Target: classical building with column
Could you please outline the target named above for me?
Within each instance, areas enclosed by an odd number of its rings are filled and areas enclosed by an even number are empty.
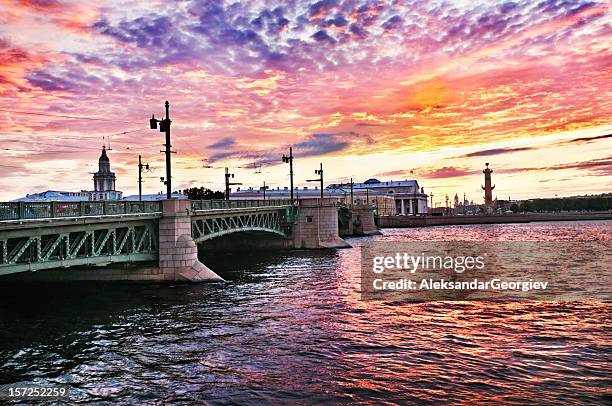
[[[371,204],[377,207],[377,215],[423,215],[428,213],[428,196],[415,180],[389,181],[380,181],[376,179],[369,179],[362,183],[353,183],[352,204]],[[351,183],[336,183],[326,186],[323,195],[327,198],[336,198],[344,204],[351,204]],[[263,198],[263,190],[255,188],[238,189],[230,195],[231,199],[254,199]],[[294,196],[298,199],[319,197],[320,193],[319,188],[295,187]],[[282,188],[266,189],[266,199],[289,198],[290,190],[286,187]]]
[[[355,183],[352,189],[360,191],[367,190],[375,195],[382,196],[393,197],[395,205],[395,215],[422,215],[428,213],[428,197],[423,188],[420,188],[417,180],[387,181],[380,181],[377,179],[369,179],[362,183]]]
[[[416,180],[389,181],[382,181],[373,178],[361,183],[353,183],[352,187],[354,199],[353,204],[360,203],[357,199],[362,199],[367,196],[365,200],[377,203],[380,214],[395,215],[418,215],[427,214],[428,210],[428,197],[425,193],[423,188],[420,188]],[[350,193],[351,185],[346,183],[332,184],[326,187],[326,196],[328,191],[330,195],[341,195],[345,196]]]

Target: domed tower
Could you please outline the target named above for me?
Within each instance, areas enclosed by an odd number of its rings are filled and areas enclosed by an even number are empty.
[[[103,146],[101,155],[99,159],[99,168],[98,172],[94,173],[93,179],[94,181],[94,191],[98,192],[113,191],[115,190],[115,184],[116,178],[115,173],[111,171],[109,158],[108,158],[105,146]]]

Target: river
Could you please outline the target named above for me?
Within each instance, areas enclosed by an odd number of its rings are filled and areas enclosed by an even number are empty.
[[[126,404],[187,404],[207,402],[211,404],[398,403],[566,403],[612,404],[611,302],[442,302],[408,303],[370,302],[360,300],[359,248],[332,251],[291,251],[216,255],[202,260],[229,280],[225,284],[177,285],[102,283],[60,283],[0,287],[0,383],[65,383],[71,386],[71,402],[99,401]],[[612,240],[612,221],[595,221],[435,227],[412,229],[387,229],[382,236],[348,239],[355,248],[367,241],[460,240],[549,240],[553,241]],[[612,268],[601,270],[607,276]]]

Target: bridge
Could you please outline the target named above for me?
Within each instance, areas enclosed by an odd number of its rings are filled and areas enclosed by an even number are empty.
[[[0,276],[52,269],[65,269],[64,276],[69,280],[73,274],[67,270],[85,270],[77,273],[84,279],[125,280],[190,281],[194,282],[221,280],[218,276],[198,260],[198,244],[234,233],[266,233],[280,240],[284,247],[311,249],[344,247],[348,245],[338,235],[338,203],[333,199],[303,199],[294,204],[287,200],[214,200],[194,201],[182,199],[153,202],[109,201],[0,203]],[[371,210],[359,214],[360,225],[363,217],[375,229]]]

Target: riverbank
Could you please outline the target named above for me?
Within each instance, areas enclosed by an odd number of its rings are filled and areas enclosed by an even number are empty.
[[[384,228],[419,227],[451,225],[488,224],[521,223],[526,223],[542,221],[571,221],[594,220],[612,220],[612,212],[598,212],[576,213],[531,213],[509,214],[475,215],[424,216],[377,216],[376,221],[377,227]]]

